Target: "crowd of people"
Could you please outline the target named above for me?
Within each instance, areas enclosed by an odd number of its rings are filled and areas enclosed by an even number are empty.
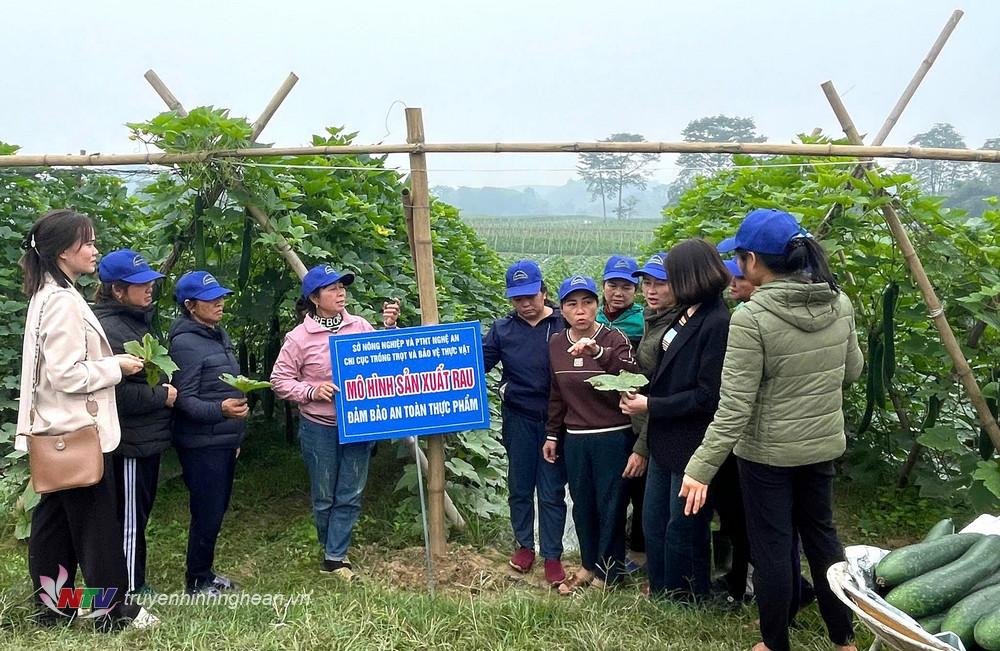
[[[509,460],[509,509],[515,547],[508,563],[519,573],[531,572],[535,563],[535,503],[544,578],[562,596],[597,586],[614,586],[638,571],[643,552],[648,598],[701,602],[718,589],[730,603],[757,602],[762,640],[754,651],[786,651],[790,621],[813,592],[832,642],[841,651],[854,650],[851,615],[830,591],[825,570],[844,556],[832,519],[833,462],[845,449],[842,387],[858,378],[863,367],[851,304],[831,273],[822,247],[786,212],[761,208],[748,214],[733,237],[713,246],[702,239],[685,240],[640,265],[624,255],[609,258],[600,284],[581,274],[563,280],[552,301],[537,263],[524,259],[508,267],[504,285],[513,310],[493,323],[482,343],[486,370],[501,366],[502,441]],[[192,593],[220,594],[240,587],[215,569],[215,547],[230,500],[248,409],[246,397],[219,377],[241,371],[222,321],[229,291],[207,271],[190,271],[176,279],[174,297],[180,314],[169,328],[168,349],[178,368],[169,382],[149,384],[143,360],[125,352],[125,344],[150,333],[154,284],[163,278],[134,250],[117,250],[97,261],[95,224],[86,216],[66,209],[40,216],[24,239],[24,290],[28,297],[16,447],[29,451],[39,438],[92,424],[98,429],[104,470],[98,483],[47,492],[33,511],[28,566],[36,591],[63,569],[72,588],[78,569],[87,585],[116,589],[114,600],[97,625],[106,630],[154,625],[157,618],[124,596],[153,590],[146,581],[146,528],[156,493],[161,452],[176,448],[190,500],[185,589]],[[347,289],[355,275],[319,264],[302,279],[298,325],[288,333],[270,375],[274,393],[298,406],[300,448],[308,471],[322,571],[351,581],[357,577],[347,556],[367,477],[372,443],[339,444],[329,336],[372,331],[371,323],[346,311]],[[733,560],[720,581],[712,582],[712,514],[716,512]],[[649,384],[623,393],[598,390],[588,379],[623,372],[642,373]],[[569,486],[581,568],[568,575],[562,563]],[[75,286],[79,277],[98,271],[100,282],[92,308]],[[399,303],[382,305],[382,326],[397,327]],[[800,575],[800,550],[809,562],[815,588]]]
[[[787,651],[789,626],[802,605],[815,599],[837,651],[854,651],[851,612],[832,594],[825,571],[844,556],[831,515],[834,462],[846,450],[842,388],[860,377],[863,365],[851,302],[840,290],[819,244],[787,212],[758,208],[745,217],[734,236],[714,246],[702,239],[689,239],[650,257],[642,267],[625,256],[612,256],[605,267],[602,287],[582,274],[564,280],[552,302],[537,263],[522,259],[507,269],[506,290],[514,311],[494,323],[483,343],[487,369],[502,364],[503,441],[509,457],[510,512],[516,546],[509,563],[517,572],[531,572],[535,559],[533,529],[535,496],[545,580],[565,596],[589,587],[619,584],[634,568],[626,550],[645,551],[646,596],[700,603],[718,591],[727,603],[757,602],[762,640],[753,651]],[[581,568],[568,577],[561,562],[568,485],[581,560]],[[588,379],[624,371],[642,373],[649,381],[642,389],[617,394],[596,389]],[[732,553],[726,573],[714,584],[711,523],[715,512]],[[807,558],[815,586],[801,576],[800,552]],[[633,300],[641,287],[645,311]],[[633,529],[625,531],[631,502]]]

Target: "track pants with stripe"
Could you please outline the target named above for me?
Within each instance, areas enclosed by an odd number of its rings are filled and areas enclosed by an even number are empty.
[[[129,591],[139,590],[145,583],[146,554],[147,550],[145,532],[156,494],[161,454],[155,454],[147,457],[126,457],[114,454],[115,472],[118,500],[118,514],[123,534],[123,547]]]

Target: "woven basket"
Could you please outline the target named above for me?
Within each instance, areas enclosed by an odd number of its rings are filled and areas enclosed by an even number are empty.
[[[830,567],[827,572],[827,578],[832,591],[842,602],[848,606],[885,647],[902,651],[956,651],[953,647],[934,638],[924,631],[914,628],[908,623],[894,619],[890,614],[880,612],[875,604],[867,600],[861,595],[853,595],[844,590],[846,585],[856,588],[856,583],[847,571],[847,562],[838,562]],[[878,649],[878,643],[871,648]]]

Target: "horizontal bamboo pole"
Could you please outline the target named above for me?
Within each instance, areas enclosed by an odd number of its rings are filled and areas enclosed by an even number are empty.
[[[619,153],[701,153],[832,157],[915,159],[1000,163],[1000,151],[945,148],[819,144],[666,142],[577,142],[555,143],[456,143],[352,145],[256,148],[178,153],[59,155],[0,155],[0,168],[21,167],[78,166],[161,165],[201,162],[229,158],[256,158],[328,155],[450,153],[579,153],[596,152]]]

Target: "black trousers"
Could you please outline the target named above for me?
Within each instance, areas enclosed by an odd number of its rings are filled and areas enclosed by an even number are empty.
[[[160,462],[160,453],[146,457],[137,458],[114,455],[118,517],[122,528],[124,557],[129,590],[134,592],[146,584],[146,553],[147,549],[145,531],[151,513],[157,490]]]
[[[852,614],[833,594],[826,579],[826,572],[832,564],[844,559],[844,553],[832,521],[832,499],[834,468],[833,461],[794,467],[776,467],[739,459],[739,472],[743,493],[748,531],[755,571],[754,582],[763,642],[773,651],[789,651],[788,628],[791,608],[796,599],[799,577],[794,561],[796,530],[801,537],[802,546],[810,566],[815,583],[816,598],[831,641],[837,645],[846,645],[853,639]]]
[[[182,470],[183,478],[190,495],[189,505],[191,514],[187,550],[186,588],[190,590],[195,590],[213,581],[215,577],[213,567],[216,543],[231,496],[236,462],[236,449],[204,448],[177,448]]]
[[[37,594],[58,598],[58,590],[53,595],[41,585],[43,577],[47,586],[57,585],[64,570],[67,578],[61,588],[74,588],[77,570],[81,572],[85,585],[92,588],[114,589],[115,593],[110,602],[111,618],[134,617],[139,607],[122,603],[128,588],[122,544],[122,535],[116,513],[115,470],[111,454],[104,454],[105,470],[101,481],[93,486],[66,490],[45,494],[32,513],[32,527],[28,547],[29,572]],[[64,608],[60,611],[68,617],[76,614],[74,608]]]
[[[731,454],[722,465],[712,482],[710,489],[714,494],[713,504],[720,520],[720,533],[729,540],[732,552],[732,562],[729,570],[724,577],[729,595],[738,600],[742,599],[746,593],[747,577],[750,561],[750,546],[748,538],[745,513],[736,457]]]

